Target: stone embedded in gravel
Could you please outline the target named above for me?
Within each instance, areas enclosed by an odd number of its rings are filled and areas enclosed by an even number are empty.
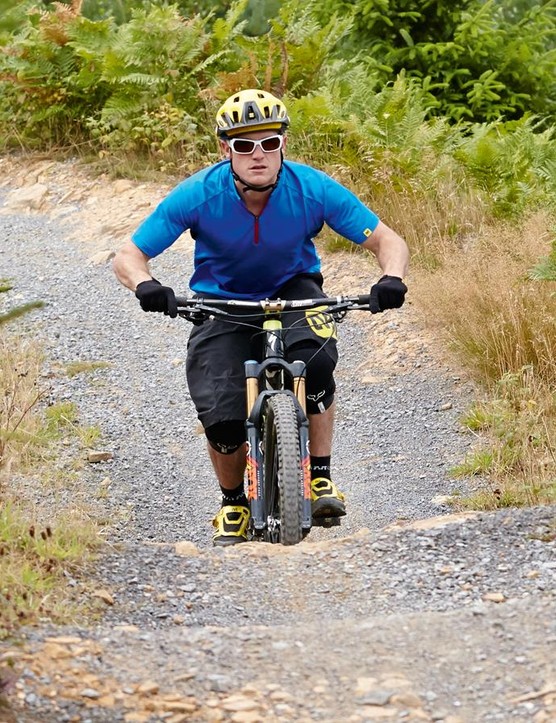
[[[499,592],[487,592],[482,595],[482,599],[486,602],[502,603],[506,601],[506,597],[503,593]]]
[[[223,710],[235,712],[236,711],[249,711],[256,710],[261,706],[258,702],[249,696],[243,695],[238,693],[227,697],[222,700],[220,704]]]
[[[3,214],[28,211],[35,211],[40,209],[48,193],[48,188],[45,184],[35,183],[36,184],[12,191],[7,196],[4,206],[0,211]]]
[[[265,715],[261,715],[261,713],[254,711],[240,711],[233,714],[231,718],[232,723],[265,723],[268,719]]]
[[[201,552],[197,546],[191,541],[183,540],[185,541],[179,541],[175,543],[175,550],[176,554],[184,557],[197,556],[201,554]]]
[[[113,460],[114,455],[112,452],[106,451],[91,451],[93,450],[87,452],[87,461],[93,464],[105,461]]]
[[[364,717],[364,720],[371,722],[393,718],[398,716],[398,711],[388,708],[372,705],[362,705],[359,709]]]
[[[91,593],[92,597],[98,598],[107,605],[114,606],[114,599],[111,593],[105,589],[98,589]]]
[[[44,640],[45,643],[53,643],[57,645],[69,645],[80,644],[84,641],[81,637],[73,636],[58,636],[56,637],[46,637]]]
[[[392,696],[389,702],[400,707],[415,708],[421,708],[424,704],[418,696],[408,691],[407,692],[397,693]]]
[[[394,694],[394,691],[387,689],[375,688],[364,695],[356,698],[356,702],[361,705],[386,706]]]
[[[187,713],[191,713],[195,712],[198,708],[197,702],[188,700],[179,700],[177,701],[162,701],[160,705],[163,711],[170,712]]]
[[[111,260],[113,259],[116,253],[113,249],[105,249],[95,253],[88,258],[88,262],[96,266],[107,264]]]
[[[151,680],[147,680],[139,685],[136,692],[141,695],[147,695],[145,696],[155,695],[159,690],[159,684]]]
[[[91,688],[87,688],[80,691],[80,695],[83,697],[91,699],[97,699],[101,696],[100,692],[95,689]]]

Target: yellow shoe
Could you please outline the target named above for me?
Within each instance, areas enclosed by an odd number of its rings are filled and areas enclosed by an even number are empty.
[[[346,514],[345,503],[345,497],[331,480],[327,478],[320,477],[311,480],[311,499],[312,515],[313,519],[342,517]]]
[[[243,506],[226,505],[221,508],[213,519],[212,523],[216,530],[213,534],[213,545],[218,546],[228,546],[247,541],[247,534],[250,518],[250,511],[247,507]]]

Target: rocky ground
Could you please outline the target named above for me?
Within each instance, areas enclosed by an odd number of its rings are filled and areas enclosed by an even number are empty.
[[[446,723],[556,720],[555,508],[452,515],[444,498],[468,491],[470,482],[452,480],[448,471],[475,441],[458,423],[474,391],[423,331],[410,302],[398,313],[347,319],[341,327],[334,476],[347,495],[349,514],[341,528],[315,530],[299,547],[289,549],[254,543],[227,551],[210,548],[210,521],[219,500],[185,383],[184,364],[187,324],[142,313],[132,295],[117,285],[108,263],[114,251],[165,192],[166,186],[94,177],[74,163],[33,162],[0,158],[0,276],[15,281],[5,305],[43,299],[47,306],[25,318],[26,331],[44,340],[48,361],[44,376],[52,400],[74,400],[83,425],[97,425],[103,434],[96,458],[72,447],[65,450],[58,461],[61,480],[70,468],[72,483],[54,484],[39,477],[12,480],[18,494],[35,504],[39,518],[74,504],[104,525],[106,544],[89,580],[69,580],[76,591],[96,598],[103,609],[96,619],[56,628],[47,622],[23,632],[22,640],[2,643],[0,663],[12,662],[15,673],[8,696],[12,710],[0,708],[0,721],[36,722],[189,721],[351,721],[442,721]],[[365,292],[375,270],[355,253],[324,259],[329,292]],[[185,292],[191,267],[192,243],[186,236],[152,264],[158,278]],[[67,376],[67,365],[75,360],[107,363],[92,373]]]

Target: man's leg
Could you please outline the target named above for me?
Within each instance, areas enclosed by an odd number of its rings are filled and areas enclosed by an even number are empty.
[[[246,541],[249,519],[249,506],[244,487],[244,476],[246,465],[246,450],[244,421],[239,419],[218,423],[205,429],[208,453],[222,493],[222,501],[221,506],[212,523],[216,529],[213,536],[213,544],[218,545],[230,545]]]
[[[243,479],[246,465],[246,443],[242,444],[236,451],[230,454],[222,454],[215,449],[208,442],[207,447],[209,456],[219,483],[222,488],[228,490],[232,490],[236,489]]]
[[[309,423],[310,451],[312,456],[321,457],[331,457],[335,405],[334,401],[323,413],[313,414],[308,414]]]
[[[234,452],[226,454],[217,451],[209,442],[207,445],[208,453],[222,492],[222,504],[212,523],[216,529],[213,536],[213,544],[220,546],[226,546],[246,541],[250,514],[244,488],[244,475],[246,464],[246,444],[244,443]]]
[[[335,401],[321,414],[308,414],[309,423],[310,447],[312,474],[311,490],[313,519],[317,521],[323,518],[336,518],[345,515],[345,506],[344,497],[330,478],[330,467],[335,407]]]
[[[245,386],[244,359],[254,358],[251,340],[252,332],[240,325],[236,326],[216,321],[192,329],[188,345],[187,376],[189,390],[200,420],[205,428],[209,456],[217,478],[222,496],[221,505],[213,521],[214,528],[213,543],[217,545],[230,545],[247,540],[249,510],[244,488],[244,476],[246,463],[245,424]]]

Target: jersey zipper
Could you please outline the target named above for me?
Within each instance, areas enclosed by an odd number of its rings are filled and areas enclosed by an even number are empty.
[[[254,238],[253,236],[254,245],[259,245],[260,239],[260,218],[265,209],[268,202],[268,198],[266,203],[258,215],[255,214],[248,209],[246,210],[254,217]]]
[[[254,215],[254,244],[257,245],[259,244],[259,220],[260,216],[256,215],[255,217]]]

